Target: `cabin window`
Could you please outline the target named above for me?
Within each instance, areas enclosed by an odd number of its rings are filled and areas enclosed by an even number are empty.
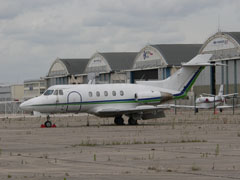
[[[91,92],[89,92],[89,97],[92,97],[93,95],[93,93]]]
[[[121,89],[120,94],[122,97],[124,94],[124,93]]]
[[[63,90],[59,90],[59,95],[63,95]]]
[[[58,90],[55,90],[54,93],[54,95],[58,95]]]
[[[97,98],[98,97],[100,96],[100,92],[98,90],[96,93]]]
[[[106,91],[104,91],[104,95],[107,96],[108,96],[108,92]]]
[[[44,95],[47,96],[51,95],[52,94],[54,90],[48,90],[46,91],[45,91]]]
[[[116,96],[116,91],[112,91],[112,95],[115,96]]]

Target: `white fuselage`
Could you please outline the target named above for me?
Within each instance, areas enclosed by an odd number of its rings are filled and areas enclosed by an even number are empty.
[[[196,99],[196,102],[197,108],[201,108],[205,109],[204,108],[208,109],[213,108],[217,106],[223,102],[223,98],[220,96],[215,96],[215,98],[213,97],[200,97]]]
[[[161,93],[159,88],[152,86],[141,85],[135,84],[88,84],[84,85],[58,85],[50,87],[48,90],[53,92],[49,95],[43,95],[29,100],[21,104],[21,108],[28,111],[37,111],[43,113],[50,113],[81,112],[85,112],[95,114],[98,110],[98,108],[118,108],[122,109],[133,108],[141,104],[160,104],[162,101],[162,95],[167,93]],[[62,94],[59,93],[61,89]],[[57,91],[58,93],[54,93]]]

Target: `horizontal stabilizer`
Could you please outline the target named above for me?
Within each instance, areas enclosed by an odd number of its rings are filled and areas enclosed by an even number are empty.
[[[209,63],[211,56],[212,58],[212,54],[200,54],[196,56],[193,58],[193,59],[186,63],[182,63],[182,66],[191,66],[189,67],[196,66],[208,66],[209,64],[212,65]]]

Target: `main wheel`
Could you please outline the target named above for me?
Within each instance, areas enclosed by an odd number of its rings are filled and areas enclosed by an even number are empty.
[[[124,119],[121,117],[115,117],[114,122],[116,125],[124,125]]]
[[[198,108],[195,108],[195,113],[198,113]]]
[[[48,127],[46,128],[52,127],[52,122],[48,120],[44,123],[45,127]]]
[[[131,117],[128,119],[128,124],[131,125],[138,125],[137,120]]]

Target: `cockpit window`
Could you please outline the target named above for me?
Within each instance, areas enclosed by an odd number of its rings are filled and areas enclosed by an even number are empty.
[[[63,95],[63,90],[59,90],[59,95]]]
[[[44,95],[47,96],[51,95],[52,94],[54,90],[48,90],[46,91],[45,91]]]
[[[54,95],[58,95],[58,90],[55,90],[54,93]]]

